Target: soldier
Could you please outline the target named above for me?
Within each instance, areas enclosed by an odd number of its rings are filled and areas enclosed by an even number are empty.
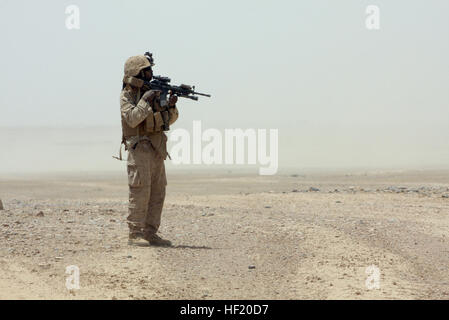
[[[129,214],[127,218],[129,229],[129,237],[128,244],[133,245],[140,245],[147,244],[159,246],[171,246],[171,242],[160,237],[156,234],[160,225],[167,181],[166,177],[164,161],[168,155],[166,147],[167,138],[162,128],[164,123],[160,111],[160,92],[155,90],[149,90],[143,93],[143,80],[150,81],[153,76],[152,68],[153,64],[152,58],[144,55],[129,57],[125,64],[124,71],[123,86],[120,97],[121,120],[123,133],[122,140],[128,153],[127,165],[129,192]],[[169,124],[174,123],[178,117],[178,111],[176,107],[177,95],[170,95],[168,101]]]

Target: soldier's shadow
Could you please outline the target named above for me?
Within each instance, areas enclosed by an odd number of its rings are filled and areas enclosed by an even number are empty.
[[[167,248],[178,249],[203,249],[207,250],[214,249],[214,248],[207,246],[202,246],[184,245],[173,245]]]

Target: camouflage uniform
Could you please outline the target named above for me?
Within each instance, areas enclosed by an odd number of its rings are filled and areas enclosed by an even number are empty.
[[[143,55],[129,58],[125,65],[124,87],[120,95],[120,102],[123,142],[128,153],[127,166],[129,190],[129,214],[127,218],[130,234],[130,239],[143,238],[149,241],[155,237],[161,222],[161,216],[165,195],[166,184],[167,184],[164,161],[168,155],[166,147],[167,137],[160,127],[163,123],[159,112],[154,112],[150,103],[141,98],[139,79],[135,78],[141,70],[151,65]],[[178,119],[178,111],[175,106],[169,109],[170,125]]]

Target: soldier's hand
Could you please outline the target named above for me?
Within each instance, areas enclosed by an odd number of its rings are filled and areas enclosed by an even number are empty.
[[[151,104],[152,104],[155,98],[160,96],[161,91],[157,90],[150,90],[146,92],[145,93],[142,97],[142,99],[143,99]]]
[[[170,107],[174,107],[176,105],[178,98],[176,95],[172,94],[169,97],[168,106]]]

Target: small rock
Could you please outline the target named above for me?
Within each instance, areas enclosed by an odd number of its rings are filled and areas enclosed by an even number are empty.
[[[253,269],[257,268],[253,265],[251,265],[247,267],[249,268],[247,269]]]
[[[54,260],[58,260],[58,261],[63,259],[64,258],[59,256],[54,258],[56,259]]]
[[[318,192],[321,190],[318,188],[314,187],[310,187],[308,191],[311,192]]]
[[[290,192],[300,192],[296,189],[294,189]]]
[[[36,215],[38,217],[44,217],[44,215],[43,211],[39,211]]]
[[[4,210],[3,204],[0,198],[0,210]]]
[[[271,206],[265,206],[265,208],[271,208]]]
[[[443,193],[442,198],[449,198],[449,194],[444,194]]]
[[[336,201],[336,203],[343,203],[340,201]]]

